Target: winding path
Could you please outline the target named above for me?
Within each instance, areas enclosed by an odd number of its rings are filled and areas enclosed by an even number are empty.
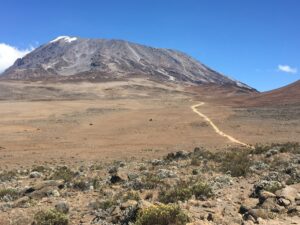
[[[202,102],[198,104],[196,104],[191,106],[191,109],[197,114],[209,123],[213,128],[215,132],[221,136],[225,137],[230,140],[230,141],[234,143],[239,144],[246,147],[251,147],[252,149],[252,146],[248,144],[242,142],[227,134],[220,130],[211,120],[211,119],[204,114],[198,111],[197,108],[205,104],[206,103]]]

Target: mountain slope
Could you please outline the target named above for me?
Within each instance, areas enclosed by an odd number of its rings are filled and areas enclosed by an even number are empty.
[[[4,72],[2,78],[9,79],[19,79],[23,80],[34,79],[47,79],[52,78],[64,80],[85,79],[112,79],[127,78],[133,76],[147,76],[155,79],[166,80],[174,82],[182,82],[194,84],[211,84],[236,86],[243,89],[254,90],[242,83],[229,78],[211,69],[185,54],[175,50],[154,48],[119,40],[93,39],[85,39],[73,37],[63,36],[57,38],[50,42],[41,46],[21,59],[19,59],[9,68]]]
[[[247,104],[253,106],[275,105],[292,104],[300,104],[300,80],[298,80],[298,81],[278,89],[258,94],[251,98],[247,99]]]

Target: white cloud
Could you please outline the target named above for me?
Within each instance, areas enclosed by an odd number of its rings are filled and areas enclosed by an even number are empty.
[[[1,73],[15,62],[16,59],[21,58],[33,50],[33,48],[32,47],[28,49],[21,50],[15,47],[4,43],[0,43],[0,73]]]
[[[282,72],[288,73],[295,74],[298,72],[297,68],[293,68],[288,65],[278,65],[278,70]]]

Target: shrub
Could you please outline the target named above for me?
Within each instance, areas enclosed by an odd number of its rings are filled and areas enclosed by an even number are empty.
[[[190,221],[189,218],[178,206],[174,205],[167,205],[161,204],[163,205],[154,206],[147,208],[146,209],[139,212],[137,218],[135,225],[184,225]]]
[[[193,194],[191,189],[189,187],[181,185],[178,186],[174,188],[161,191],[159,194],[158,200],[163,203],[175,203],[179,201],[185,201],[191,198]]]
[[[159,201],[166,204],[171,203],[176,203],[179,201],[185,201],[189,199],[194,195],[198,199],[204,198],[208,198],[213,196],[213,191],[210,185],[206,183],[202,182],[199,182],[195,184],[181,183],[173,188],[168,189],[160,191],[158,198]]]
[[[40,211],[35,214],[34,219],[34,225],[68,225],[68,217],[64,214],[54,209],[50,209],[52,210],[42,211]]]
[[[145,177],[142,178],[143,186],[144,189],[153,189],[157,187],[158,185],[163,183],[161,179],[160,179],[154,174],[151,173],[149,174]]]
[[[254,154],[263,154],[267,152],[269,150],[273,148],[278,148],[279,151],[283,153],[283,152],[287,152],[291,153],[298,154],[300,153],[300,147],[299,143],[295,142],[286,142],[288,143],[277,144],[273,143],[270,145],[256,145],[254,150],[253,150],[249,153]]]
[[[246,176],[250,169],[251,163],[248,156],[249,155],[249,151],[242,150],[238,149],[233,149],[232,151],[228,152],[226,152],[222,160],[221,165],[221,169],[223,172],[227,172],[230,171],[232,176],[237,177],[242,176]]]
[[[141,199],[138,193],[133,191],[131,191],[127,192],[122,198],[122,201],[125,202],[129,200],[133,200],[138,201]]]
[[[194,166],[200,166],[201,164],[201,160],[195,157],[194,156],[191,160],[191,165]]]
[[[63,166],[65,167],[58,167],[55,171],[50,178],[51,179],[55,180],[59,180],[61,179],[65,181],[65,182],[69,182],[74,178],[76,174],[67,167]]]
[[[82,180],[76,180],[73,185],[74,189],[76,189],[82,191],[86,191],[90,189],[90,185],[88,181]]]
[[[4,182],[13,180],[14,179],[17,177],[17,171],[13,170],[11,171],[4,171],[1,173],[0,174],[0,181]]]
[[[92,206],[94,210],[103,209],[101,210],[106,210],[116,205],[118,203],[112,198],[104,201],[97,201],[92,205],[94,206]]]
[[[280,182],[276,181],[270,181],[264,188],[264,190],[269,192],[274,193],[279,190],[283,188],[282,184]]]
[[[296,154],[300,154],[300,147],[299,143],[291,142],[286,142],[288,143],[281,144],[278,146],[281,153],[282,152],[288,152]]]
[[[213,195],[213,191],[210,185],[206,183],[200,182],[196,183],[196,184],[192,186],[192,191],[195,196],[197,199],[204,198],[212,197]]]
[[[203,149],[197,148],[195,148],[193,154],[193,156],[194,158],[205,159],[212,161],[220,161],[220,154],[211,152]]]
[[[3,197],[7,196],[12,200],[14,200],[18,198],[19,196],[19,194],[17,190],[8,188],[9,189],[1,189],[0,192],[0,199],[3,199]]]
[[[268,150],[270,150],[271,147],[270,146],[260,145],[256,145],[254,149],[250,151],[252,152],[249,153],[253,154],[257,154],[257,155],[261,154],[265,154]]]
[[[31,169],[32,173],[34,171],[42,173],[52,170],[50,168],[40,165],[39,166],[35,166]]]

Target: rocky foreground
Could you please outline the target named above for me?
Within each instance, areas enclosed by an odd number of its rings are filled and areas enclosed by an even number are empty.
[[[0,224],[33,224],[38,225],[99,224],[105,225],[120,224],[152,225],[185,224],[300,224],[300,145],[296,143],[287,143],[268,146],[258,146],[254,149],[230,149],[213,153],[201,148],[195,148],[193,152],[182,151],[169,154],[162,159],[156,159],[149,161],[118,161],[111,163],[97,163],[77,167],[37,165],[29,169],[13,170],[2,170],[0,174]]]

